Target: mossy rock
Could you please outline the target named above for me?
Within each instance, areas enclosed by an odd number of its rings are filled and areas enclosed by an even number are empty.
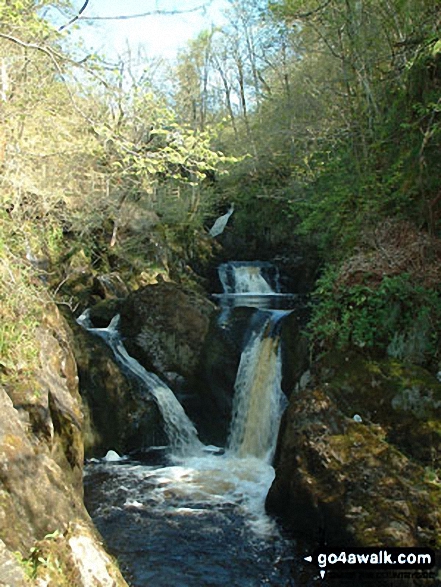
[[[317,543],[324,539],[329,545],[392,546],[418,546],[441,547],[441,486],[427,481],[423,468],[386,441],[383,429],[373,424],[356,422],[342,413],[326,391],[317,388],[313,390],[308,389],[292,397],[285,421],[276,461],[276,476],[267,499],[267,507],[270,512],[279,515],[298,537]]]
[[[385,434],[385,439],[414,460],[424,466],[436,469],[441,469],[441,383],[425,369],[419,366],[402,363],[394,359],[372,360],[357,354],[330,353],[321,362],[318,372],[318,380],[345,415],[352,418],[356,413],[364,421],[381,426]]]

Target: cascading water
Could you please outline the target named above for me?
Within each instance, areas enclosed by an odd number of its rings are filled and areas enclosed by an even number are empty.
[[[124,370],[134,375],[145,385],[146,389],[155,399],[163,417],[165,431],[169,440],[172,452],[176,455],[183,455],[195,452],[203,447],[198,438],[196,429],[185,413],[183,408],[170,388],[154,374],[145,370],[139,362],[128,354],[118,333],[119,315],[115,316],[107,328],[94,328],[86,311],[83,315],[78,318],[78,323],[92,333],[102,338],[112,350],[117,361]]]
[[[279,293],[279,277],[277,269],[269,263],[233,262],[220,265],[218,272],[224,293],[236,295],[247,293],[258,295]]]
[[[232,422],[230,430],[229,446],[231,451],[240,456],[253,455],[266,461],[270,462],[274,452],[280,420],[282,414],[287,404],[287,400],[281,389],[281,379],[280,326],[282,318],[290,312],[278,311],[262,311],[259,316],[260,322],[258,330],[252,334],[249,341],[242,354],[236,380]]]
[[[231,308],[240,306],[251,307],[258,309],[289,309],[293,307],[297,294],[281,293],[280,279],[278,270],[271,263],[245,262],[231,262],[220,265],[218,271],[219,278],[222,285],[223,293],[213,295],[219,302],[223,310],[221,320],[228,320]]]
[[[280,418],[287,401],[281,390],[280,328],[287,311],[257,310],[242,354],[235,385],[235,395],[228,447],[224,450],[213,447],[204,447],[197,438],[196,431],[171,390],[128,355],[118,335],[116,318],[107,329],[94,329],[84,316],[80,321],[87,328],[107,341],[122,367],[129,370],[145,382],[148,391],[154,395],[162,413],[170,443],[168,460],[159,466],[136,462],[97,462],[86,466],[85,488],[86,502],[94,521],[123,568],[127,570],[132,587],[194,587],[234,585],[248,587],[268,585],[287,587],[293,585],[291,568],[293,559],[292,547],[281,538],[274,522],[265,515],[264,502],[274,476],[271,459],[275,449]],[[274,293],[277,281],[270,281],[271,267],[265,267],[267,277],[263,276],[258,266],[242,264],[236,267],[232,288],[239,287],[239,297],[245,293],[265,297]]]

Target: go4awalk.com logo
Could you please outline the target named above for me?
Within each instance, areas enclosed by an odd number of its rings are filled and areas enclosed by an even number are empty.
[[[375,547],[365,548],[358,548],[354,547],[343,549],[320,547],[311,556],[305,557],[305,560],[317,566],[322,580],[328,571],[356,571],[367,574],[373,571],[383,571],[391,572],[387,575],[392,579],[395,574],[403,572],[409,573],[416,572],[422,576],[426,573],[428,575],[435,565],[435,554],[433,550],[421,547],[409,548],[379,548]]]

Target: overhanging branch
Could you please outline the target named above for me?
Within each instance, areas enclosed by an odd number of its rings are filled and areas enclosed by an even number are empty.
[[[325,2],[316,8],[304,13],[298,13],[294,15],[294,19],[304,20],[309,18],[319,13],[325,9],[329,4],[331,4],[332,0],[326,0]]]
[[[65,80],[63,71],[59,62],[59,61],[66,62],[76,65],[80,65],[77,62],[73,61],[50,48],[33,43],[28,43],[10,35],[0,33],[0,38],[3,38],[24,48],[32,49],[43,53],[49,57],[61,79],[63,80],[65,88],[69,96],[71,102],[75,110],[90,124],[93,130],[95,126],[94,122],[89,118],[77,104],[74,95]]]

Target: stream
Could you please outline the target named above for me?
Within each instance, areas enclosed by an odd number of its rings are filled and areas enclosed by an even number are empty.
[[[278,277],[268,264],[235,263],[221,266],[218,273],[225,293],[218,296],[222,309],[220,323],[235,305],[249,305],[255,309],[242,353],[236,379],[232,419],[227,447],[204,446],[173,392],[155,375],[147,371],[126,352],[118,331],[118,316],[105,328],[93,328],[86,312],[78,321],[84,328],[107,341],[122,369],[128,370],[142,381],[147,393],[154,397],[162,414],[169,444],[161,447],[152,447],[128,458],[110,451],[102,460],[91,459],[86,465],[84,482],[86,506],[108,549],[117,559],[128,583],[133,587],[255,587],[261,586],[288,587],[296,585],[293,578],[301,563],[292,543],[265,512],[265,499],[274,477],[272,463],[281,416],[288,402],[281,388],[281,364],[280,325],[289,311],[288,295],[279,293]]]

